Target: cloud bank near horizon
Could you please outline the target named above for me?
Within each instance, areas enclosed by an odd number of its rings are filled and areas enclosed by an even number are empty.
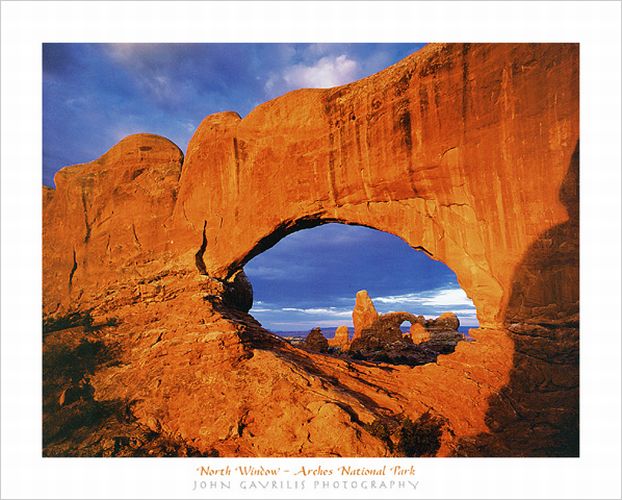
[[[392,312],[405,310],[423,316],[427,319],[437,318],[442,312],[454,312],[460,320],[461,326],[474,327],[478,326],[475,307],[461,288],[450,288],[429,291],[418,294],[410,293],[399,296],[379,297],[371,297],[379,313],[384,314]],[[300,331],[309,330],[317,326],[327,328],[342,325],[353,327],[352,314],[355,300],[349,297],[343,297],[338,300],[343,303],[351,302],[350,306],[337,307],[333,306],[301,308],[293,307],[283,307],[258,301],[249,312],[266,327],[275,331]],[[450,297],[456,297],[455,301],[447,299]]]

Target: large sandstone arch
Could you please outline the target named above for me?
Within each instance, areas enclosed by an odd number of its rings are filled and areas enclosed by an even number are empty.
[[[578,102],[576,45],[431,46],[376,75],[338,89],[297,91],[262,105],[242,120],[234,112],[208,116],[196,131],[188,147],[173,220],[181,235],[194,249],[204,223],[210,239],[203,257],[208,274],[223,278],[285,230],[323,221],[337,221],[368,226],[398,235],[415,248],[423,248],[450,267],[478,309],[481,326],[501,326],[518,264],[538,235],[569,217],[557,197],[578,137]]]
[[[287,421],[272,418],[276,409],[256,404],[256,391],[245,392],[246,369],[271,384],[275,377],[260,364],[306,366],[331,400],[343,402],[327,411],[345,436],[366,435],[357,421],[348,421],[350,409],[362,422],[372,419],[377,405],[417,415],[430,408],[446,418],[453,433],[438,453],[503,454],[575,453],[568,436],[577,430],[578,392],[577,328],[578,314],[578,46],[569,44],[433,44],[376,75],[336,89],[296,91],[261,105],[243,119],[231,112],[208,116],[196,130],[185,156],[168,140],[145,134],[126,138],[97,161],[61,170],[56,176],[56,190],[44,189],[43,262],[43,317],[57,317],[75,310],[88,310],[96,317],[118,316],[127,358],[124,366],[103,370],[93,378],[99,397],[140,399],[133,411],[143,421],[196,442],[205,451],[216,443],[227,453],[294,454],[323,453],[321,431],[313,446],[275,450],[273,421],[294,427],[314,415],[324,415],[311,393],[298,392]],[[295,229],[332,221],[367,226],[392,233],[448,265],[477,308],[480,325],[476,343],[463,346],[436,364],[402,371],[390,378],[370,368],[365,376],[379,384],[393,384],[402,401],[360,396],[366,388],[339,363],[306,357],[262,335],[260,327],[246,314],[250,298],[238,284],[239,270],[247,260]],[[216,393],[200,369],[174,370],[153,345],[164,346],[169,359],[216,360],[230,376],[221,383],[245,396],[248,403],[233,407]],[[225,432],[231,421],[252,415],[256,426],[265,421],[262,437],[251,440]],[[358,443],[354,437],[339,453],[376,454],[382,448],[370,437]],[[188,409],[201,407],[207,397],[224,420],[208,425]],[[185,379],[197,392],[180,394],[178,384]],[[291,387],[308,383],[290,379]]]

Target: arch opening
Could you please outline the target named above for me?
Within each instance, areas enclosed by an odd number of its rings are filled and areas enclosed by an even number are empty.
[[[399,237],[377,229],[330,220],[307,219],[298,224],[284,223],[269,238],[265,238],[249,254],[244,269],[254,289],[254,303],[250,313],[267,329],[296,345],[335,354],[350,354],[356,359],[392,360],[381,352],[394,340],[408,344],[407,352],[414,350],[409,346],[420,346],[419,350],[433,346],[440,353],[453,352],[457,341],[466,339],[468,328],[478,328],[475,306],[458,284],[455,274],[443,263],[432,259],[424,252],[416,250]],[[394,354],[400,364],[405,361],[404,353]],[[417,362],[408,364],[421,364],[422,358],[418,355]],[[306,340],[314,331],[310,344]],[[367,298],[359,297],[364,290]],[[441,331],[453,335],[440,335]]]

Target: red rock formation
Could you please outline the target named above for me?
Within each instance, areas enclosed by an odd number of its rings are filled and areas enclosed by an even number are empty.
[[[445,312],[435,319],[427,321],[425,325],[429,329],[452,330],[458,330],[460,323],[458,318],[455,313],[451,312]]]
[[[426,342],[430,340],[430,333],[425,326],[420,323],[412,323],[409,332],[412,340],[414,344],[419,344],[423,342]]]
[[[322,353],[328,351],[329,344],[327,340],[322,333],[320,327],[315,327],[317,328],[312,329],[303,342],[301,347],[309,351]]]
[[[44,312],[58,315],[73,310],[83,310],[92,307],[95,298],[110,286],[118,287],[145,276],[157,275],[166,269],[168,260],[174,255],[173,242],[166,235],[176,198],[183,156],[178,147],[168,140],[155,135],[139,134],[125,138],[100,158],[90,163],[62,169],[55,176],[56,191],[44,190],[43,209],[43,263],[44,268],[43,295]],[[138,285],[134,295],[143,297]]]
[[[354,327],[354,331],[353,340],[359,338],[363,330],[371,326],[379,317],[374,305],[366,290],[357,291],[355,304],[352,315]]]
[[[348,346],[350,341],[349,336],[349,330],[347,326],[343,325],[338,327],[337,326],[334,337],[328,340],[329,346],[338,348],[341,350],[346,350]]]
[[[46,320],[61,320],[73,311],[89,311],[96,324],[108,324],[101,333],[122,344],[121,363],[98,370],[91,379],[96,399],[135,400],[132,412],[141,423],[183,439],[204,453],[214,449],[225,455],[383,455],[389,448],[365,429],[380,407],[417,418],[431,408],[447,422],[438,454],[575,454],[578,407],[578,44],[450,44],[431,45],[376,75],[335,89],[296,91],[259,106],[243,119],[233,112],[207,116],[191,139],[185,160],[178,148],[165,139],[149,135],[129,136],[95,162],[63,169],[55,177],[56,191],[43,190],[43,310]],[[345,361],[302,352],[271,337],[246,313],[253,294],[240,271],[245,263],[293,231],[329,222],[360,224],[395,234],[449,266],[476,307],[481,330],[471,332],[476,342],[459,344],[454,354],[439,357],[436,364],[386,372],[374,366],[350,366]],[[371,385],[390,388],[391,396],[369,389]]]

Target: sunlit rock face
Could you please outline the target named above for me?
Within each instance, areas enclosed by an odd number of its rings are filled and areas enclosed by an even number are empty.
[[[259,106],[242,120],[235,112],[207,116],[190,141],[186,156],[167,139],[145,134],[127,137],[95,162],[66,168],[55,175],[56,189],[43,191],[43,315],[48,324],[66,325],[70,312],[87,312],[102,342],[116,345],[118,360],[98,367],[90,379],[96,400],[133,401],[129,410],[138,423],[177,438],[202,453],[293,456],[384,456],[396,449],[370,430],[381,408],[416,419],[431,408],[444,426],[438,455],[573,455],[578,451],[578,44],[433,44],[375,75],[338,88],[295,91]],[[252,291],[239,271],[246,262],[293,231],[330,222],[364,225],[392,233],[450,267],[476,307],[481,329],[471,332],[475,342],[460,343],[454,352],[422,367],[396,367],[391,373],[371,364],[352,369],[346,361],[298,350],[269,335],[246,312],[252,304]]]
[[[337,327],[333,338],[328,340],[330,346],[338,348],[342,350],[346,350],[350,342],[349,335],[349,331],[348,327],[344,325],[339,325],[341,326]]]
[[[356,295],[355,306],[352,315],[354,330],[353,340],[359,338],[361,335],[363,330],[372,326],[379,317],[378,313],[373,303],[366,290],[359,290]]]

